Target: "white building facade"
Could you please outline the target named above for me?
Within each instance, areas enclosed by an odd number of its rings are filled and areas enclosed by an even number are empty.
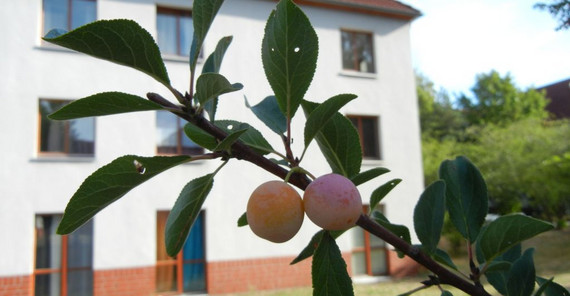
[[[69,199],[85,178],[102,166],[123,155],[151,156],[176,153],[200,153],[184,136],[176,119],[153,111],[55,123],[45,119],[47,114],[69,101],[106,91],[119,91],[144,97],[148,91],[168,96],[169,90],[140,72],[45,43],[40,39],[51,26],[69,29],[93,20],[122,18],[135,20],[159,42],[173,87],[181,91],[188,89],[189,73],[187,38],[191,32],[192,0],[19,0],[0,2],[3,41],[0,47],[0,95],[3,111],[0,121],[2,132],[0,182],[0,228],[4,238],[0,244],[0,295],[153,295],[191,293],[217,294],[251,290],[310,285],[310,259],[290,267],[289,262],[304,248],[318,228],[307,219],[296,237],[284,244],[274,244],[256,237],[248,227],[237,227],[237,220],[244,212],[249,195],[260,183],[277,178],[248,163],[232,159],[217,176],[211,192],[180,256],[176,259],[165,256],[162,236],[165,220],[183,186],[191,180],[212,172],[219,166],[220,161],[201,161],[175,167],[141,185],[102,211],[78,231],[68,236],[55,236],[55,229]],[[375,188],[394,178],[404,179],[382,202],[382,210],[392,223],[408,225],[413,234],[412,211],[423,189],[419,121],[410,48],[410,23],[420,12],[399,2],[390,0],[312,1],[297,1],[310,19],[319,37],[319,59],[313,82],[306,95],[307,100],[320,102],[340,93],[354,93],[359,97],[340,110],[360,129],[365,157],[361,170],[382,166],[392,171],[359,188],[365,204]],[[244,89],[221,97],[217,118],[248,122],[265,134],[273,147],[282,147],[281,140],[254,117],[244,104],[244,94],[252,105],[273,94],[264,74],[261,59],[261,44],[265,23],[276,2],[261,0],[226,0],[213,24],[204,46],[204,54],[210,54],[221,37],[234,35],[220,71],[231,83],[243,83]],[[337,240],[352,276],[401,275],[414,265],[399,258],[382,242],[354,228]],[[302,166],[316,175],[329,173],[330,169],[313,142]],[[302,114],[293,123],[293,152],[302,152]]]

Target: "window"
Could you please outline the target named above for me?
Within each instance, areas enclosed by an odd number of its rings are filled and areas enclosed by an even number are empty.
[[[379,136],[378,121],[378,117],[372,116],[365,116],[347,115],[348,119],[353,123],[359,133],[362,150],[364,158],[375,159],[381,159],[381,156],[379,146]]]
[[[92,219],[71,234],[62,236],[56,234],[56,229],[62,217],[61,215],[37,215],[35,223],[36,237],[34,280],[34,296],[41,296],[93,295],[93,271],[92,267],[93,255],[93,224]]]
[[[356,71],[366,73],[375,73],[374,56],[372,37],[373,35],[370,33],[346,30],[341,30],[342,61],[344,70]]]
[[[47,116],[56,111],[68,103],[70,101],[39,99],[39,122],[40,120],[39,152],[44,155],[86,156],[93,156],[95,143],[95,122],[94,118],[83,118],[74,120],[62,121],[56,121],[50,120]]]
[[[43,35],[44,35],[53,29],[63,29],[69,31],[78,27],[94,21],[96,20],[96,0],[43,0],[43,17],[44,21],[43,26]]]
[[[174,258],[168,256],[166,251],[165,240],[165,227],[169,212],[160,210],[157,214],[157,254],[156,277],[156,284],[157,292],[174,292],[178,293],[189,292],[206,292],[205,263],[205,246],[204,233],[205,229],[204,220],[204,211],[200,212],[192,227],[184,245],[180,253]]]
[[[157,10],[157,33],[158,45],[162,54],[184,56],[188,56],[189,54],[193,36],[193,23],[190,11],[172,9],[159,7]]]
[[[356,227],[352,229],[353,244],[354,242],[352,253],[352,270],[354,275],[368,275],[373,276],[380,275],[384,275],[388,273],[387,264],[387,255],[385,242],[379,238],[360,228]],[[365,213],[368,211],[368,206],[364,206]],[[381,204],[377,210],[382,211],[382,206]]]
[[[156,115],[157,135],[157,153],[162,154],[183,154],[190,155],[201,154],[203,153],[203,149],[188,138],[184,133],[184,126],[186,122],[177,116],[169,112],[163,111],[157,111]]]

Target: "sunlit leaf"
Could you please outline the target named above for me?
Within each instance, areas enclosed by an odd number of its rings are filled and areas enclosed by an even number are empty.
[[[61,30],[52,30],[43,39],[48,42],[55,44],[105,60],[134,68],[149,75],[166,86],[170,86],[170,81],[158,47],[156,43],[148,31],[144,29],[134,21],[130,20],[118,19],[120,20],[101,20],[80,27],[74,30],[64,34]]]
[[[48,118],[54,120],[68,120],[86,117],[110,115],[131,112],[155,110],[159,110],[164,109],[158,104],[138,96],[119,92],[104,92],[73,101],[55,112],[49,115]]]
[[[314,138],[317,134],[338,111],[345,105],[352,100],[356,98],[356,95],[350,94],[342,94],[333,97],[318,105],[310,114],[305,124],[304,135],[305,147],[308,147],[310,143]]]
[[[291,119],[298,108],[312,80],[316,67],[318,51],[318,37],[309,20],[302,10],[290,0],[281,0],[268,18],[262,43],[262,60],[266,76],[275,94],[280,108],[287,118]]]
[[[351,180],[354,184],[356,186],[358,186],[386,173],[390,172],[390,170],[386,168],[380,167],[376,167],[360,173],[352,177]]]
[[[201,75],[197,80],[196,87],[196,92],[195,96],[198,101],[203,105],[209,101],[223,94],[237,91],[242,89],[244,85],[238,84],[240,83],[231,84],[225,77],[220,74],[214,73],[206,73]]]
[[[193,5],[192,14],[193,26],[194,32],[193,39],[190,51],[190,68],[192,73],[194,73],[201,49],[207,34],[214,19],[223,3],[223,0],[194,0],[192,4]]]
[[[375,209],[376,207],[386,195],[402,181],[401,179],[394,179],[387,182],[376,189],[372,192],[370,199],[370,209],[371,211]]]
[[[168,169],[191,160],[190,156],[177,156],[169,157],[163,156],[147,157],[143,157],[131,155],[127,155],[118,158],[94,172],[93,174],[86,178],[79,188],[71,198],[66,208],[61,222],[57,230],[57,234],[69,234],[89,220],[97,213],[126,194],[132,189],[160,173]]]
[[[219,40],[215,50],[206,60],[202,69],[202,73],[219,73],[221,66],[222,61],[224,56],[227,49],[231,43],[233,38],[232,36],[226,36]],[[204,108],[208,114],[210,121],[215,121],[215,115],[217,110],[218,98],[216,97],[211,100],[207,101]]]
[[[198,215],[204,202],[208,195],[213,185],[215,174],[209,174],[190,181],[183,189],[168,216],[165,234],[166,250],[169,256],[175,257],[184,244],[192,226]]]

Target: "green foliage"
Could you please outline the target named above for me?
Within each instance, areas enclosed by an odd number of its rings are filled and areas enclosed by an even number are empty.
[[[342,258],[340,251],[334,239],[328,231],[324,231],[321,239],[315,251],[312,265],[313,285],[314,290],[313,295],[332,296],[336,295],[341,296],[355,295],[352,286],[352,282],[347,272],[347,268],[346,264]]]
[[[97,170],[83,182],[79,188],[71,198],[66,208],[61,222],[57,230],[57,234],[69,234],[78,228],[90,219],[97,213],[129,192],[132,189],[160,173],[177,165],[188,162],[193,159],[189,156],[179,156],[167,157],[163,156],[149,157],[142,157],[131,155],[127,155],[118,158]]]
[[[529,89],[525,91],[519,90],[514,84],[512,77],[507,73],[503,78],[497,71],[492,71],[487,74],[481,74],[477,76],[475,86],[471,89],[475,96],[474,98],[469,98],[464,95],[458,100],[467,116],[467,120],[472,124],[504,124],[520,120],[526,118],[537,118],[541,119],[545,118],[549,115],[545,109],[547,102],[544,94],[533,89]]]
[[[264,37],[262,43],[262,60],[267,78],[274,92],[281,110],[289,120],[294,116],[312,80],[316,67],[318,51],[318,38],[309,20],[299,7],[291,1],[280,1],[276,8],[270,15],[266,24]]]
[[[129,155],[118,158],[90,175],[71,198],[58,229],[59,234],[69,234],[132,189],[165,170],[189,161],[221,159],[223,163],[215,172],[193,179],[183,188],[167,219],[165,240],[168,254],[173,257],[179,252],[199,212],[214,184],[214,178],[227,162],[235,159],[249,161],[303,189],[311,181],[302,174],[311,174],[299,166],[309,145],[314,138],[332,171],[350,178],[358,186],[388,172],[386,168],[374,168],[361,173],[362,153],[358,133],[351,122],[337,111],[357,96],[348,94],[337,95],[319,104],[307,101],[304,97],[315,72],[318,47],[317,36],[307,17],[291,0],[281,0],[268,19],[262,44],[262,58],[266,76],[275,94],[267,96],[261,103],[249,108],[266,126],[283,138],[284,152],[277,152],[259,131],[248,123],[216,119],[218,96],[243,89],[240,83],[232,84],[219,73],[224,55],[233,38],[224,36],[206,61],[201,76],[194,77],[198,56],[209,29],[223,1],[195,0],[193,14],[195,32],[190,52],[190,92],[185,95],[171,87],[158,47],[148,32],[131,20],[99,21],[64,34],[59,31],[51,31],[44,40],[142,71],[167,86],[179,104],[174,105],[156,93],[148,95],[150,102],[133,95],[115,92],[100,93],[77,101],[52,114],[50,118],[61,120],[139,111],[156,110],[169,111],[189,122],[184,128],[186,135],[196,143],[211,152],[196,156],[144,157]],[[384,215],[374,209],[402,179],[393,179],[378,187],[370,196],[370,212],[359,217],[357,224],[397,247],[400,256],[408,255],[436,273],[422,284],[429,286],[451,284],[479,295],[489,295],[480,287],[479,278],[483,275],[501,293],[511,295],[531,295],[535,279],[540,285],[540,291],[550,296],[565,290],[554,282],[535,276],[532,248],[522,253],[520,242],[552,228],[551,224],[519,214],[500,217],[483,228],[483,222],[488,209],[487,186],[478,168],[465,156],[441,162],[439,173],[440,177],[422,193],[413,213],[415,231],[422,245],[412,246],[410,232],[406,226],[391,223]],[[335,240],[346,231],[319,230],[291,264],[312,257],[313,295],[355,295],[346,265]],[[471,266],[470,283],[444,268],[433,268],[437,261],[453,270],[458,269],[447,253],[438,247],[446,213],[459,233],[475,246],[479,267]],[[454,126],[450,130],[442,125],[432,125],[430,135],[438,137],[430,149],[437,150],[437,143],[447,143],[449,132],[465,131],[448,99],[437,99],[432,85],[420,80],[422,115],[438,110],[449,117]],[[543,117],[535,108],[541,104],[538,93],[530,91],[520,94],[509,87],[507,79],[499,82],[501,92],[516,95],[505,103],[512,120],[524,117]],[[301,158],[295,157],[291,149],[291,122],[300,105],[306,115],[304,135],[305,145]],[[570,155],[563,151],[552,157],[542,158],[542,172],[549,177],[568,170]],[[503,110],[478,108],[488,114],[485,120],[492,121],[504,115]],[[498,83],[492,74],[488,81],[482,81],[479,96]],[[247,226],[247,217],[243,214],[237,221],[238,226]],[[269,154],[277,154],[282,159],[274,162],[265,157]],[[450,146],[439,155],[455,153],[455,147]],[[560,185],[556,190],[562,197],[568,188]],[[516,106],[522,96],[531,103]],[[473,155],[488,155],[476,153],[484,150],[472,149]],[[490,101],[497,100],[489,91]],[[441,289],[443,295],[451,295],[448,291]],[[470,262],[475,265],[470,251]]]
[[[427,187],[421,196],[414,210],[414,226],[417,235],[422,244],[423,250],[431,255],[436,252],[442,230],[445,210],[445,194],[446,182],[439,180]]]

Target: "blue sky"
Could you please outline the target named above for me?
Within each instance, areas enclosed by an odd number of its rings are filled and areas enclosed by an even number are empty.
[[[480,73],[487,73],[494,68],[502,75],[510,73],[519,88],[537,87],[570,78],[570,30],[555,31],[558,22],[546,11],[534,9],[533,5],[538,2],[547,2],[551,0],[405,0],[404,2],[420,10],[424,14],[412,23],[411,35],[413,64],[415,69],[426,76],[438,86],[444,88],[453,95],[462,92],[470,95],[470,88],[475,84],[475,76]]]

